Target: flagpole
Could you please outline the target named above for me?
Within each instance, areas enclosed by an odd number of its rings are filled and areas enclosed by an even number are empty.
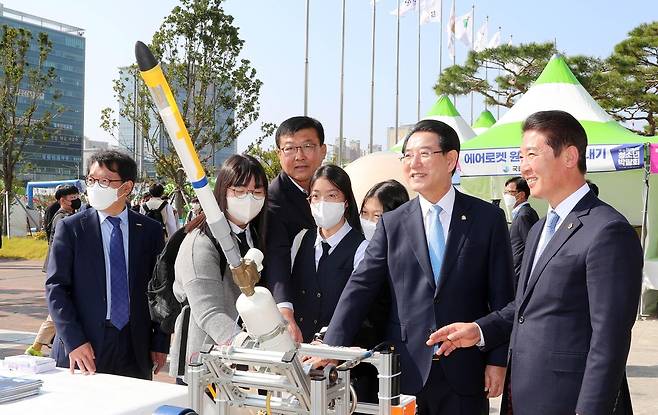
[[[472,10],[471,33],[471,50],[475,49],[474,48],[475,34],[474,30],[475,26],[474,21],[475,23],[475,5],[473,2],[472,6]],[[472,125],[474,120],[474,95],[473,91],[471,91],[470,98],[470,125]]]
[[[375,56],[375,45],[376,11],[376,0],[372,0],[372,46],[371,69],[371,80],[370,103],[370,119],[369,142],[369,153],[373,152],[374,121],[374,92]]]
[[[397,143],[399,136],[399,96],[399,77],[400,47],[400,0],[397,0],[397,18],[396,41],[396,72],[395,107],[395,142]]]
[[[442,17],[442,0],[439,0],[439,29],[440,27],[439,34],[439,76],[441,75],[442,71],[442,46],[443,38]]]
[[[339,115],[339,148],[338,165],[342,167],[343,149],[343,110],[344,76],[344,63],[345,41],[345,18],[346,0],[342,0],[342,20],[341,43],[341,53],[340,76],[340,92]]]
[[[418,13],[418,40],[417,63],[417,114],[416,121],[420,120],[420,113],[421,99],[420,95],[421,91],[421,9],[420,2],[418,1],[416,2]]]
[[[500,118],[500,103],[498,103],[497,108],[497,115],[496,120],[497,122]],[[500,25],[498,29],[502,37],[502,28]],[[500,77],[500,72],[501,74],[500,67],[498,69],[498,77]],[[498,101],[500,101],[500,94],[498,94]]]
[[[456,66],[456,35],[454,27],[454,23],[453,25],[453,34],[452,32],[453,42],[452,62],[452,66]],[[451,12],[452,16],[456,19],[456,6],[455,4],[456,0],[453,0],[452,4],[452,8]],[[452,99],[453,97],[453,103],[455,107],[457,106],[456,95],[453,94]]]
[[[488,68],[486,60],[484,63],[485,69],[485,79],[488,86]],[[486,112],[488,109],[487,101],[485,96],[484,103],[484,108]],[[487,38],[488,36],[488,16],[486,16],[485,20],[485,24],[487,28]]]
[[[309,50],[309,30],[310,0],[306,0],[305,7],[305,13],[306,17],[305,22],[305,49],[304,72],[304,110],[303,112],[305,116],[308,114],[308,89],[309,67],[309,62],[308,58]]]

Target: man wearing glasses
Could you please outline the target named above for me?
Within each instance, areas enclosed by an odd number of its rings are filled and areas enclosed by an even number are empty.
[[[279,126],[275,135],[278,157],[283,171],[271,182],[268,191],[268,222],[265,264],[265,274],[266,284],[272,293],[284,318],[289,322],[289,330],[295,341],[302,342],[302,334],[294,320],[291,300],[292,292],[290,287],[291,271],[291,259],[290,252],[293,239],[301,230],[316,227],[307,198],[308,197],[310,181],[314,173],[320,166],[326,154],[323,125],[318,121],[308,116],[297,116],[288,119]]]
[[[505,189],[503,197],[505,204],[511,211],[512,222],[510,228],[510,236],[512,247],[513,260],[515,275],[515,287],[517,285],[520,273],[522,259],[524,254],[527,236],[531,228],[539,219],[537,212],[532,207],[528,202],[530,191],[526,180],[521,177],[515,177],[508,180],[505,184]]]
[[[446,414],[479,415],[486,411],[486,397],[495,397],[502,393],[508,346],[502,345],[486,353],[475,347],[461,350],[447,358],[435,356],[435,348],[426,345],[427,336],[447,322],[461,321],[464,316],[483,316],[506,305],[512,297],[513,271],[509,237],[503,211],[488,203],[457,191],[450,185],[459,155],[460,143],[456,132],[447,124],[434,120],[423,120],[416,124],[404,142],[402,161],[404,174],[410,186],[420,196],[381,217],[363,260],[351,276],[342,294],[324,339],[326,344],[350,346],[383,283],[388,282],[391,296],[391,314],[385,338],[393,343],[401,361],[401,393],[416,395],[420,415]]]
[[[169,346],[169,338],[151,321],[147,302],[146,289],[157,255],[161,252],[164,242],[161,224],[127,209],[126,201],[133,189],[137,170],[135,162],[128,155],[112,150],[103,150],[92,155],[89,161],[90,166],[86,182],[90,208],[60,221],[54,233],[47,270],[46,294],[49,311],[55,323],[57,334],[54,340],[52,355],[59,367],[68,367],[73,374],[77,366],[83,374],[104,373],[148,379],[164,365]]]

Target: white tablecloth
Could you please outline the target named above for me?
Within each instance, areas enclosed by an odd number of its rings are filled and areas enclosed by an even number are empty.
[[[51,371],[34,375],[27,375],[0,371],[0,375],[42,379],[44,382],[39,395],[11,402],[0,404],[0,414],[72,414],[96,414],[133,414],[145,415],[150,414],[158,407],[165,404],[188,407],[187,387],[177,385],[104,374],[98,374],[86,376],[79,373],[72,375],[65,369],[56,369]]]

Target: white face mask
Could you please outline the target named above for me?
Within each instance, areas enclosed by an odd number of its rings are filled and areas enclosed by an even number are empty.
[[[316,203],[311,203],[311,212],[318,227],[325,229],[331,228],[337,224],[343,218],[345,209],[345,202],[329,202],[321,201]]]
[[[227,196],[227,208],[228,212],[236,221],[241,222],[237,225],[246,224],[256,217],[263,207],[265,199],[257,200],[250,194],[248,194],[242,199],[235,197]]]
[[[102,211],[110,207],[114,203],[118,200],[118,189],[112,188],[113,187],[102,188],[97,182],[92,186],[87,187],[87,194],[88,200],[91,206],[98,211]]]
[[[374,234],[376,227],[377,223],[360,217],[360,221],[363,231],[366,240],[370,241],[372,238]]]
[[[516,197],[513,195],[507,194],[503,194],[503,200],[505,205],[509,208],[513,208],[516,203]]]

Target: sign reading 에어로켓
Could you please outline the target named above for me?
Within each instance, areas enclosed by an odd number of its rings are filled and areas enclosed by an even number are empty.
[[[497,149],[464,150],[460,153],[459,166],[461,176],[520,175],[520,152],[518,148],[501,148]],[[594,145],[588,146],[586,152],[587,170],[591,172],[614,171],[642,168],[644,164],[644,144],[627,144],[623,145]]]

